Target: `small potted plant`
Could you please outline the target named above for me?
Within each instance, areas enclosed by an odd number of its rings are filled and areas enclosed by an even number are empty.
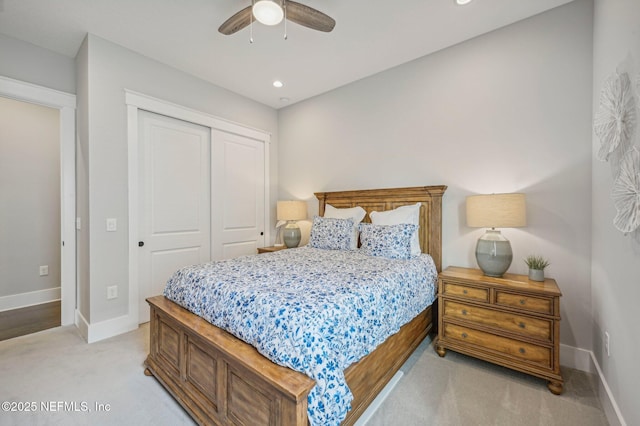
[[[529,268],[528,276],[530,280],[537,281],[544,281],[544,269],[549,266],[549,262],[541,256],[533,255],[529,255],[524,261]]]

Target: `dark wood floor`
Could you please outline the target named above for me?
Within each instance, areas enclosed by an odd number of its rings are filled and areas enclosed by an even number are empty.
[[[0,312],[0,341],[32,333],[59,326],[61,325],[61,301],[55,301],[38,305],[7,311]]]

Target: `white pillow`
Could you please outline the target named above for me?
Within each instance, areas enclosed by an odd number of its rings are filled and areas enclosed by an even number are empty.
[[[395,209],[381,212],[373,211],[369,215],[373,224],[378,225],[412,224],[416,226],[416,230],[413,235],[411,241],[411,256],[418,256],[421,252],[419,237],[419,219],[421,202],[414,205],[408,205],[399,207]]]
[[[358,231],[358,225],[363,220],[366,215],[366,211],[362,207],[344,208],[336,208],[329,204],[325,204],[325,209],[324,218],[346,219],[353,218],[354,224],[352,238],[350,248],[355,249],[357,248],[359,232]]]

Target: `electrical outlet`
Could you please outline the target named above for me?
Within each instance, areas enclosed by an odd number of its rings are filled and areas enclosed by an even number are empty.
[[[107,288],[107,299],[114,299],[118,297],[118,290],[117,286],[110,286],[108,287]]]
[[[39,275],[42,276],[47,276],[49,273],[49,269],[48,265],[44,265],[39,267]]]
[[[605,330],[604,337],[604,345],[607,356],[610,356],[610,336],[608,332],[606,331]]]

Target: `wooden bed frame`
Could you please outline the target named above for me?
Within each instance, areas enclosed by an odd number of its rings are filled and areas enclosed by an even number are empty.
[[[307,410],[307,395],[316,383],[302,373],[277,365],[258,353],[256,349],[162,296],[147,299],[151,309],[150,352],[145,362],[145,375],[154,375],[199,424],[238,425],[288,425],[304,426],[308,425]],[[431,330],[433,321],[433,308],[429,307],[372,352],[345,370],[347,383],[354,396],[351,409],[342,424],[351,426],[355,422]],[[441,268],[441,202],[446,186],[428,186],[424,187],[315,193],[319,201],[319,211],[322,216],[327,203],[339,208],[361,206],[368,212],[388,210],[404,205],[422,203],[420,218],[420,240],[423,251],[433,257],[439,272]]]

